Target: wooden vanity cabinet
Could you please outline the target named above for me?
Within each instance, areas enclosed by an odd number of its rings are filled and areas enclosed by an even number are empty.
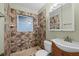
[[[54,56],[62,56],[62,50],[59,49],[53,41],[52,44],[52,52]]]
[[[63,52],[63,56],[79,56],[79,52]]]
[[[57,47],[55,43],[53,41],[52,44],[52,52],[53,56],[79,56],[79,52],[66,52]]]

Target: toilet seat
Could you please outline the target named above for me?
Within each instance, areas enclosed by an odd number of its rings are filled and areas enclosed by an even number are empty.
[[[38,56],[47,56],[49,53],[47,51],[43,50],[38,50],[40,51],[37,51],[35,55]]]

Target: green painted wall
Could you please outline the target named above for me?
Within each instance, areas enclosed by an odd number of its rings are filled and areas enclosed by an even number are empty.
[[[0,17],[0,54],[4,52],[4,17]],[[4,14],[4,4],[0,3],[0,12]]]

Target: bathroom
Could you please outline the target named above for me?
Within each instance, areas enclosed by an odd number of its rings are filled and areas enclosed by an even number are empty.
[[[78,17],[79,13],[79,3],[0,3],[0,29],[1,27],[0,32],[0,55],[9,56],[55,56],[54,52],[55,53],[56,53],[53,45],[55,44],[54,43],[57,44],[57,42],[55,43],[55,41],[56,39],[60,41],[61,41],[63,42],[59,42],[64,46],[65,42],[64,41],[67,41],[67,43],[70,42],[68,43],[72,45],[74,44],[73,42],[79,43],[77,42],[79,42],[78,37],[79,39],[79,26],[78,28],[79,22],[79,15]],[[79,48],[78,48],[79,46],[77,45],[77,50],[76,47],[73,49],[72,50],[70,54],[66,53],[71,50],[72,46],[71,46],[70,50],[67,50],[65,49],[66,52],[61,52],[65,55],[78,55],[79,57]],[[60,47],[62,46],[60,46],[55,45],[57,48],[61,48],[61,50],[64,49]],[[54,20],[50,18],[53,18],[57,21],[52,21]],[[45,51],[45,50],[49,50],[50,51]],[[65,48],[69,49],[66,47],[65,47]],[[41,51],[41,52],[39,51],[40,49]],[[77,52],[72,52],[75,51]],[[22,20],[23,18],[23,22]],[[74,47],[75,45],[76,45],[75,43]],[[51,53],[48,53],[49,52]],[[59,57],[59,54],[58,55]]]

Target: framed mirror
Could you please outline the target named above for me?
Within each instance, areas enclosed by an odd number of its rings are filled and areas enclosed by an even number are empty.
[[[56,8],[55,10],[51,10],[53,11],[49,13],[49,31],[74,31],[74,4],[70,3],[66,3],[68,4],[65,4],[59,8]]]

